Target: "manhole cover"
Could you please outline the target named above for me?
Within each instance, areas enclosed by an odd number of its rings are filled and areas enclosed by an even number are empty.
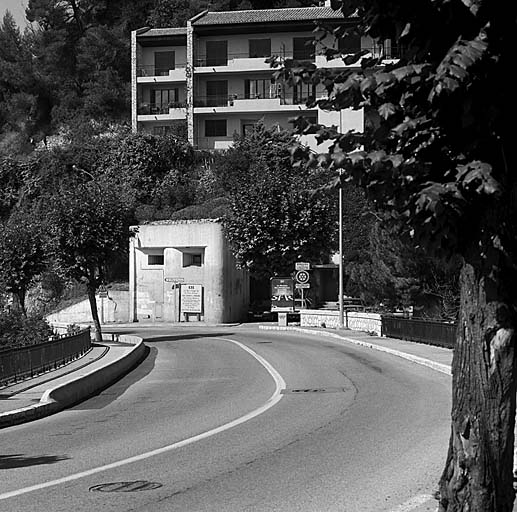
[[[341,387],[329,387],[325,388],[313,388],[291,389],[285,389],[281,391],[281,394],[295,394],[318,393],[338,393],[346,391],[346,389]]]
[[[94,492],[138,492],[142,491],[153,490],[162,487],[162,484],[156,482],[142,481],[131,481],[129,482],[117,482],[100,484],[89,488],[89,491]]]

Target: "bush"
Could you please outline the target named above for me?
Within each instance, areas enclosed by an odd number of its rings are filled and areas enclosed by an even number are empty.
[[[10,312],[12,313],[0,313],[0,349],[9,349],[46,342],[53,333],[51,328],[47,322],[41,317],[30,317],[26,318],[20,313]]]

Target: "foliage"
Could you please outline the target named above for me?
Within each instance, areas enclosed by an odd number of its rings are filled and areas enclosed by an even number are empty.
[[[229,190],[229,214],[225,220],[225,231],[238,261],[256,277],[263,277],[284,273],[293,268],[296,260],[310,261],[316,263],[326,261],[335,244],[336,220],[331,214],[331,202],[329,196],[324,194],[312,195],[309,190],[318,186],[322,179],[320,175],[304,167],[296,169],[291,165],[289,147],[293,140],[291,135],[285,132],[270,130],[259,124],[251,134],[236,140],[235,146],[227,151],[227,160],[221,170]]]
[[[79,281],[85,281],[96,286],[102,282],[106,265],[114,254],[126,251],[129,231],[130,208],[123,202],[124,192],[114,187],[112,183],[100,179],[86,183],[76,183],[75,187],[62,187],[51,199],[47,214],[47,225],[52,245],[52,254],[70,277]]]
[[[7,313],[0,313],[0,350],[14,348],[46,342],[53,333],[51,328],[45,320],[39,317],[30,316],[28,318],[20,313],[13,312]]]
[[[345,289],[346,293],[352,296],[359,296],[369,305],[377,306],[381,304],[390,311],[399,306],[414,306],[414,316],[456,321],[459,303],[459,265],[457,261],[447,264],[442,261],[430,257],[422,251],[403,243],[395,230],[384,228],[378,220],[371,227],[368,239],[359,258],[345,264],[345,272],[348,277]]]
[[[124,199],[125,192],[108,180],[97,179],[86,183],[78,183],[74,186],[64,186],[50,199],[47,215],[49,236],[52,246],[52,254],[67,276],[86,284],[96,331],[96,340],[101,341],[101,330],[96,306],[95,293],[97,288],[105,279],[107,266],[117,255],[126,252],[129,234],[130,207]]]
[[[111,144],[111,149],[104,159],[101,164],[102,170],[113,182],[118,183],[128,189],[133,199],[139,206],[140,215],[137,211],[137,217],[139,221],[167,218],[171,212],[192,204],[194,202],[196,183],[196,171],[193,165],[194,161],[194,153],[192,147],[187,143],[168,136],[161,137],[148,134],[131,134],[114,139]]]
[[[26,315],[25,297],[28,289],[38,275],[44,270],[46,262],[46,256],[40,223],[25,212],[25,214],[18,213],[12,216],[0,226],[0,284],[5,291],[14,295],[23,314]]]

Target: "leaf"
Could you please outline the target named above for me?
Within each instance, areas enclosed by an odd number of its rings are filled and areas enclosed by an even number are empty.
[[[491,165],[485,162],[478,161],[474,161],[464,165],[458,166],[457,171],[457,179],[461,187],[469,191],[473,191],[479,195],[492,196],[499,197],[503,191],[501,185],[492,175],[493,170]]]
[[[397,108],[396,107],[393,103],[383,103],[378,109],[379,115],[386,120],[391,116],[397,112]]]

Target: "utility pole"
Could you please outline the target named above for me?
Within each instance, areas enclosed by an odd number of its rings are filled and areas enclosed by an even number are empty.
[[[339,241],[339,298],[338,296],[339,304],[339,317],[338,328],[343,330],[344,326],[344,318],[343,295],[344,291],[343,286],[344,275],[343,268],[343,202],[343,192],[341,178],[342,173],[342,169],[340,167],[339,172]]]

